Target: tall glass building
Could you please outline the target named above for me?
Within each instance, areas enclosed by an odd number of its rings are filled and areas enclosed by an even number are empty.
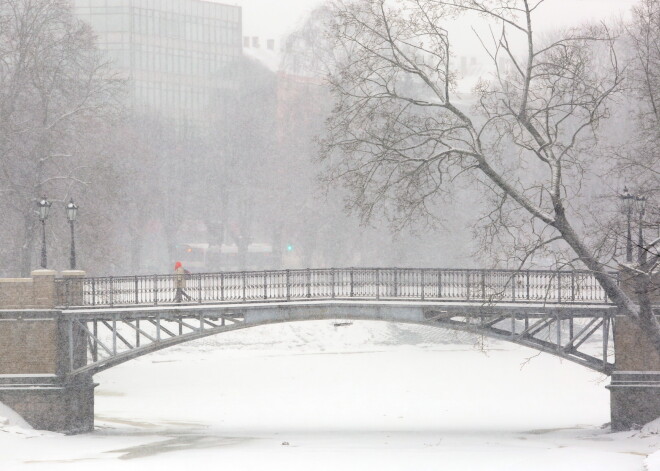
[[[242,27],[241,8],[205,0],[72,0],[77,16],[91,24],[98,36],[99,47],[114,61],[116,69],[130,79],[131,103],[137,112],[155,111],[179,126],[205,127],[208,107],[217,93],[232,86],[227,70],[242,53]]]

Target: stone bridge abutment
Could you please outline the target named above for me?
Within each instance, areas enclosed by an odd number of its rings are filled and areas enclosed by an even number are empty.
[[[660,353],[654,348],[650,335],[631,319],[625,316],[617,316],[614,325],[614,340],[616,356],[615,367],[610,385],[612,430],[626,430],[644,425],[660,416]],[[634,277],[622,271],[621,277],[622,287],[631,295],[635,295]],[[660,305],[660,275],[657,275],[652,284],[656,289],[650,293],[651,301],[654,305]]]
[[[612,429],[616,431],[627,430],[639,427],[655,419],[660,417],[660,355],[653,346],[649,335],[627,316],[617,316],[614,326],[614,339],[616,356],[615,367],[610,384]]]
[[[87,364],[85,339],[81,332],[65,319],[61,311],[55,309],[57,303],[56,272],[49,270],[33,271],[30,279],[0,279],[0,307],[3,311],[0,321],[0,402],[13,409],[35,428],[68,433],[92,432],[94,425],[94,384],[91,376],[68,377],[71,370]],[[61,272],[62,278],[79,278],[84,276],[85,272],[75,271]]]

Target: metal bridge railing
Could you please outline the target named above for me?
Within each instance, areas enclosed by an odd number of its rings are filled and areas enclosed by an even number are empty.
[[[184,303],[229,303],[326,299],[414,300],[441,301],[556,303],[564,304],[591,303],[609,303],[606,294],[590,271],[499,270],[382,268],[335,268],[329,269],[311,269],[190,274],[185,276],[185,291],[191,298]],[[171,304],[176,303],[177,275],[103,277],[57,280],[58,305],[62,307],[104,307]]]

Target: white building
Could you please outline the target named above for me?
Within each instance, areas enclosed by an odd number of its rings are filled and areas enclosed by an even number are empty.
[[[231,75],[228,70],[242,53],[242,8],[203,0],[73,0],[77,16],[91,24],[98,36],[99,47],[114,61],[117,70],[129,78],[131,104],[137,112],[156,111],[179,126],[205,127],[208,106],[217,90],[232,86]]]

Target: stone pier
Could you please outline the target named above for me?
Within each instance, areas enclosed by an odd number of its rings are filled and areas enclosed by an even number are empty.
[[[648,334],[629,318],[625,316],[618,316],[615,321],[614,330],[614,337],[616,361],[616,369],[613,373],[611,383],[609,387],[611,395],[611,416],[612,430],[617,431],[634,429],[660,417],[660,354],[653,348]]]
[[[609,388],[611,395],[611,416],[612,430],[616,431],[627,430],[637,428],[660,417],[660,353],[654,348],[648,333],[642,330],[638,324],[626,316],[617,316],[614,325],[615,367]],[[635,282],[634,275],[624,271],[619,275],[625,291],[635,299]],[[654,280],[655,291],[651,293],[651,301],[656,305],[660,305],[660,276]]]
[[[57,302],[56,272],[48,270],[37,270],[32,273],[32,279],[0,279],[0,304],[3,308],[0,312],[0,401],[22,416],[29,424],[38,429],[70,433],[93,431],[94,395],[94,385],[91,377],[78,377],[72,380],[67,373],[87,363],[85,337],[55,309]],[[62,272],[63,277],[84,277],[84,272]],[[79,293],[67,293],[68,296],[79,296]]]

